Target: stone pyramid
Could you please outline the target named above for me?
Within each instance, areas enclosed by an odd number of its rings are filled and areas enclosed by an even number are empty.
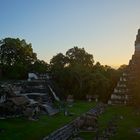
[[[139,28],[138,33],[136,37],[135,46],[135,50],[133,55],[132,56],[131,60],[130,60],[128,65],[126,69],[122,74],[118,82],[117,83],[116,87],[114,89],[113,93],[111,95],[110,99],[108,100],[108,104],[132,104],[133,102],[133,90],[135,87],[137,83],[139,77],[139,81],[140,79],[140,30]]]

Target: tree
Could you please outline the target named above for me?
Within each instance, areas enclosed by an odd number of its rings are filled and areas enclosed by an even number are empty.
[[[67,62],[67,60],[66,56],[65,56],[61,53],[56,54],[58,55],[53,56],[53,57],[50,61],[50,65],[52,70],[61,70],[66,66]]]
[[[6,38],[0,41],[0,62],[1,64],[10,66],[14,65],[19,62],[23,64],[27,63],[31,63],[35,62],[36,58],[37,60],[36,53],[33,52],[32,46],[31,44],[27,44],[25,40],[20,40],[18,37],[17,39],[11,38]]]
[[[45,73],[49,71],[49,66],[45,61],[37,59],[31,66],[30,71],[37,73]]]
[[[93,59],[93,55],[90,54],[86,52],[84,48],[78,48],[76,45],[76,47],[69,49],[66,53],[66,57],[68,58],[69,64],[70,65],[80,64],[81,65],[87,67],[93,67],[94,60]]]
[[[114,69],[109,66],[105,65],[106,66],[101,65],[98,61],[94,66],[94,63],[93,56],[85,51],[85,50],[86,49],[82,48],[75,47],[70,49],[66,52],[66,56],[61,53],[58,54],[52,58],[50,63],[51,65],[51,69],[53,73],[55,76],[55,80],[58,85],[63,89],[63,93],[67,96],[69,94],[73,94],[75,98],[80,99],[85,99],[87,94],[90,95],[96,95],[100,98],[99,99],[105,102],[107,101],[115,86],[119,76],[120,71]]]
[[[29,43],[28,45],[25,40],[21,40],[18,38],[6,38],[0,41],[0,65],[2,70],[5,77],[10,78],[23,78],[27,74],[29,66],[35,62],[37,58],[36,53],[33,52],[32,45]]]
[[[51,59],[50,63],[51,67],[51,70],[55,76],[55,80],[57,83],[65,93],[66,94],[72,94],[77,98],[83,98],[85,94],[83,93],[84,89],[85,86],[83,85],[84,79],[85,76],[86,78],[86,75],[89,75],[89,68],[90,70],[93,66],[93,56],[89,54],[82,48],[75,47],[71,49],[70,49],[66,52],[66,56],[61,53],[59,53]]]

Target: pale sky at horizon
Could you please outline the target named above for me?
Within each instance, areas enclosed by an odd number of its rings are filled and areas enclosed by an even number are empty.
[[[84,47],[86,51],[94,56],[94,60],[99,62],[104,65],[117,66],[124,64],[127,64],[134,52],[134,41],[135,41],[138,28],[140,28],[140,0],[0,0],[0,15],[1,19],[0,24],[0,39],[7,37],[13,37],[17,38],[24,39],[29,43],[31,43],[34,50],[37,54],[39,59],[42,59],[49,63],[49,60],[55,55],[60,52],[64,53],[69,49],[75,46]]]

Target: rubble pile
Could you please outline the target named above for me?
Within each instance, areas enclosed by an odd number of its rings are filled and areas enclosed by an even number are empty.
[[[43,114],[54,115],[60,111],[53,106],[53,100],[54,100],[51,94],[51,91],[48,89],[47,82],[43,80],[35,80],[33,81],[27,81],[9,82],[4,82],[0,84],[0,119],[4,119],[6,118],[23,116],[28,118],[30,120],[35,120],[38,118],[39,114]]]
[[[100,104],[97,104],[95,108],[92,109],[85,114],[84,114],[76,119],[75,122],[75,127],[76,127],[81,130],[84,131],[96,131],[98,127],[98,118],[105,110],[106,106],[104,104],[98,103]]]

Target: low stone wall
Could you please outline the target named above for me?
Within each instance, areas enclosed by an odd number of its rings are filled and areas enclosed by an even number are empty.
[[[48,136],[42,139],[45,140],[67,140],[74,136],[77,132],[77,130],[75,126],[74,127],[74,122],[72,122],[59,129],[55,131]]]
[[[93,118],[97,117],[104,112],[105,108],[105,105],[103,104],[98,104],[98,105],[84,114],[77,118],[75,120],[61,128],[56,130],[56,131],[53,132],[49,135],[42,139],[45,140],[67,140],[73,137],[79,133],[79,129],[81,128],[81,124],[79,128],[79,123],[81,122],[81,118],[82,118],[89,115],[93,116]],[[85,125],[86,122],[83,122],[85,123],[81,123]]]

